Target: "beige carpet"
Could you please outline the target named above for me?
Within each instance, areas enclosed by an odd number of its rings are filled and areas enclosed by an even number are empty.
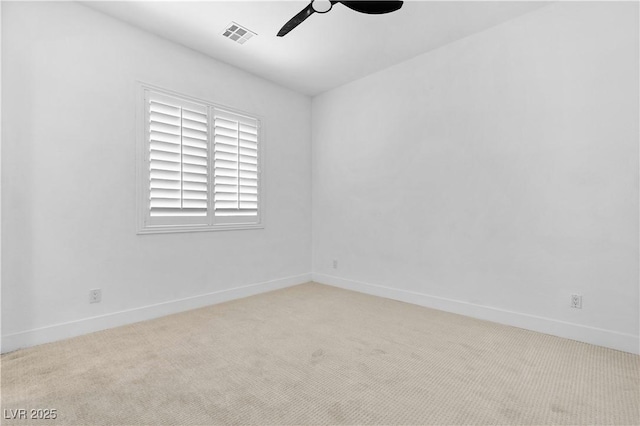
[[[2,409],[43,408],[57,409],[57,420],[33,420],[30,424],[128,424],[423,424],[505,424],[640,425],[639,356],[412,305],[315,284],[300,286],[2,355]],[[24,421],[4,420],[4,424],[28,424]]]

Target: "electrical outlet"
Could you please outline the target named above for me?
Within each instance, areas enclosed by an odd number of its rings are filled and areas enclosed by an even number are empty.
[[[101,289],[92,289],[94,290],[90,290],[89,299],[89,303],[97,303],[101,302]]]
[[[338,262],[337,260],[333,260],[333,269],[338,269]]]
[[[582,295],[572,294],[571,297],[571,306],[572,308],[581,309],[582,307]]]

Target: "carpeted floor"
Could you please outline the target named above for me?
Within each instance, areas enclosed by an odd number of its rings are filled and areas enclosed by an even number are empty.
[[[312,283],[2,355],[2,416],[16,409],[57,409],[57,420],[33,420],[32,424],[116,425],[225,424],[430,424],[577,425],[640,424],[640,356],[398,302]],[[4,420],[3,424],[26,424],[30,421]]]

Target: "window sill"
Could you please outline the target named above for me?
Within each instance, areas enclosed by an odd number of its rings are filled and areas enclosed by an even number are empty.
[[[146,227],[137,231],[138,236],[139,235],[173,233],[207,232],[214,231],[250,230],[248,229],[264,229],[264,224],[229,224],[227,225],[217,225],[213,226],[201,225],[202,226],[196,225],[191,226],[187,225],[179,225],[169,226],[165,225],[159,226],[152,226]]]

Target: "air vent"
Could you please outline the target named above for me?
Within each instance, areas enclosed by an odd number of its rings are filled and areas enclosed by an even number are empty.
[[[231,22],[224,31],[222,35],[240,44],[244,44],[249,39],[257,34],[238,24],[234,22]]]

